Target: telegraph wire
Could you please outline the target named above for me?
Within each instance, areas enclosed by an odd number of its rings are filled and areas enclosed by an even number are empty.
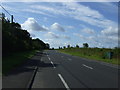
[[[11,16],[11,15],[4,7],[0,5],[7,13]]]
[[[13,17],[13,18],[16,23],[16,20],[13,16],[13,15],[8,12],[2,5],[0,5],[7,13],[9,15],[12,17]]]

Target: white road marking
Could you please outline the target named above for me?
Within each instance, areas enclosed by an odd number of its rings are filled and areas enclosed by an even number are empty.
[[[94,69],[93,68],[88,66],[84,64],[81,64],[84,66],[90,69]]]
[[[70,90],[69,86],[67,84],[61,75],[62,74],[58,74],[58,75],[63,83],[66,89],[69,90]]]
[[[61,57],[63,57],[62,55]]]
[[[47,58],[50,60],[50,57]]]
[[[51,64],[53,65],[53,68],[56,68],[52,61],[51,60]]]

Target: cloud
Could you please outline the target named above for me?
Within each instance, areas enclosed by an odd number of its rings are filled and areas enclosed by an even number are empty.
[[[70,1],[66,0],[29,0],[29,2],[88,2],[88,0],[68,0]],[[120,0],[89,0],[89,2],[118,2]],[[1,2],[28,2],[28,0],[19,0],[21,1],[17,0],[19,1],[13,0],[1,0]]]
[[[57,30],[60,31],[65,32],[65,30],[60,24],[56,23],[55,23],[51,25],[51,29],[53,30]]]
[[[32,31],[47,31],[48,30],[47,27],[43,26],[40,26],[37,21],[33,18],[29,18],[22,24],[21,25],[22,28],[27,30],[31,32]]]
[[[116,23],[112,21],[105,18],[101,13],[96,10],[92,9],[89,7],[83,5],[79,3],[80,4],[73,2],[75,3],[65,3],[64,1],[63,6],[64,4],[64,10],[66,10],[65,13],[66,11],[66,15],[75,19],[80,20],[89,24],[92,25],[99,27],[105,28],[109,26],[116,26]]]
[[[62,35],[61,37],[62,37],[69,40],[72,38],[66,35]]]
[[[102,34],[105,35],[114,36],[118,36],[118,28],[114,28],[110,26],[109,27],[101,31]]]
[[[99,11],[92,9],[91,8],[81,4],[82,3],[74,2],[60,2],[59,5],[43,6],[45,5],[33,5],[29,6],[32,8],[36,8],[38,10],[47,12],[51,14],[60,15],[62,15],[68,17],[74,18],[74,19],[82,21],[88,23],[88,24],[103,28],[106,28],[110,26],[116,26],[116,23],[113,21],[106,19]]]
[[[96,32],[92,29],[88,28],[85,28],[81,31],[88,34],[94,34]]]
[[[50,39],[60,39],[64,40],[65,39],[70,40],[71,38],[69,36],[65,35],[59,35],[53,32],[48,32],[48,33],[44,35],[46,37]]]
[[[63,46],[64,44],[63,40],[56,39],[58,40],[54,39],[45,39],[45,42],[49,43],[51,48],[54,47],[54,48],[58,48],[59,46]]]
[[[28,9],[24,8],[26,9],[21,10],[21,11],[33,13],[36,14],[34,13],[44,15],[48,16],[53,17],[53,16],[46,13],[39,10],[31,9],[30,8]]]
[[[64,26],[68,29],[73,29],[75,27],[73,26]]]
[[[36,35],[31,33],[31,35],[30,33],[31,37],[36,37]]]
[[[48,18],[46,17],[44,17],[44,22],[47,22],[48,20]]]
[[[52,32],[49,32],[43,36],[46,36],[44,37],[56,39],[60,38],[60,36]]]
[[[90,44],[90,46],[94,47],[98,46],[96,47],[104,47],[102,46],[109,47],[118,46],[118,37],[114,35],[113,36],[111,35],[106,35],[99,33],[98,34],[93,36],[92,34],[92,36],[88,36],[82,35],[78,33],[77,33],[72,34],[76,36],[80,39],[77,39],[81,41],[81,42],[85,41]]]

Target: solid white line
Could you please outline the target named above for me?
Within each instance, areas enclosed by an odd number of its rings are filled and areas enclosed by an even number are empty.
[[[88,66],[84,64],[81,64],[84,66],[90,69],[94,69],[93,68]]]
[[[56,68],[53,63],[51,60],[51,64],[53,65],[53,68]]]
[[[70,90],[69,86],[67,84],[61,75],[62,74],[58,74],[58,75],[63,83],[66,89],[69,90]]]

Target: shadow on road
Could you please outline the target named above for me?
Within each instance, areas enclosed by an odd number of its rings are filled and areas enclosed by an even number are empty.
[[[20,65],[13,69],[4,76],[9,76],[13,75],[22,74],[29,72],[33,72],[34,71],[36,66],[40,68],[40,67],[43,68],[52,67],[54,66],[50,63],[46,63],[42,61],[40,61],[41,57],[48,55],[48,54],[42,52],[38,52],[35,54],[36,55],[31,58],[32,59],[27,60]],[[54,64],[54,65],[56,68],[58,64]]]
[[[54,66],[50,63],[45,63],[42,61],[41,61],[38,67],[52,67]],[[59,64],[54,64],[55,67],[59,66],[57,65]]]

